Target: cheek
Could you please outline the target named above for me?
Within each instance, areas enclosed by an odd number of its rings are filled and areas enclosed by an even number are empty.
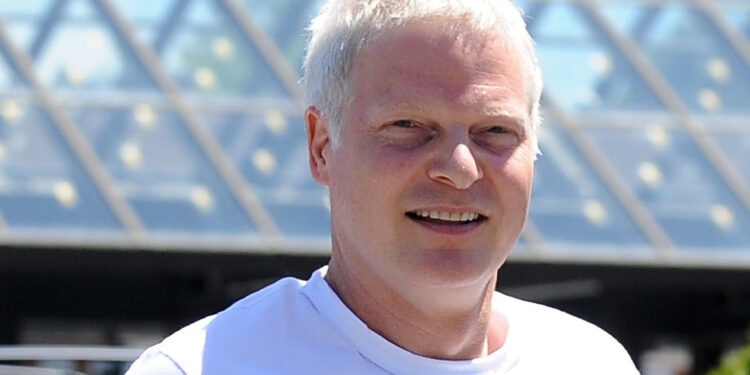
[[[509,179],[515,182],[520,190],[529,191],[531,188],[533,177],[534,165],[533,161],[527,160],[514,160],[507,165],[504,169],[504,173],[508,176]]]
[[[534,170],[535,153],[533,143],[527,140],[526,142],[516,149],[514,153],[509,157],[503,165],[503,173],[507,174],[512,179],[518,182],[523,190],[530,190],[533,178]]]
[[[533,180],[534,163],[529,157],[511,157],[501,162],[490,164],[489,169],[484,171],[486,175],[492,176],[495,192],[506,209],[511,209],[516,212],[521,211],[525,212],[528,208]]]
[[[385,144],[376,138],[372,137],[353,145],[351,164],[349,168],[355,171],[361,178],[370,182],[374,188],[391,189],[403,184],[408,178],[421,170],[425,159],[425,151],[420,148],[406,150],[396,146]]]
[[[379,155],[378,159],[380,164],[379,166],[383,171],[385,175],[391,175],[398,179],[402,179],[409,175],[419,171],[422,164],[422,160],[424,159],[418,151],[412,150],[402,150],[390,147],[385,147],[376,151]]]
[[[514,149],[498,154],[491,154],[487,161],[487,165],[494,173],[502,175],[513,176],[518,179],[532,179],[535,155],[529,142],[525,142]]]
[[[330,192],[331,190],[332,205],[337,205],[336,209],[348,211],[347,216],[360,215],[365,216],[383,207],[383,202],[387,200],[398,179],[394,177],[395,171],[402,170],[398,167],[403,165],[398,159],[388,154],[381,152],[365,144],[359,143],[344,146],[335,153],[335,160],[331,167]]]

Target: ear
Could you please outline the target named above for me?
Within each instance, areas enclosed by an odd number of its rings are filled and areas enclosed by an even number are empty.
[[[311,106],[305,111],[305,118],[308,142],[309,164],[312,176],[317,182],[325,185],[329,185],[328,162],[328,158],[330,150],[329,123],[327,119],[323,117],[318,109]]]

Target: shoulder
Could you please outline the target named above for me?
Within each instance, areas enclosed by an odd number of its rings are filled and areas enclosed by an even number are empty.
[[[167,355],[155,348],[151,348],[146,351],[130,366],[125,375],[146,375],[150,374],[171,375],[185,375],[185,373],[181,367]]]
[[[284,316],[304,316],[310,308],[309,303],[299,290],[305,282],[290,278],[285,278],[238,301],[225,310],[197,321],[181,329],[146,351],[139,358],[130,368],[128,375],[144,373],[186,374],[223,373],[220,371],[206,371],[218,363],[229,366],[236,360],[252,360],[247,353],[260,353],[262,348],[272,349],[279,332],[285,326]],[[155,368],[172,370],[155,372],[147,370]]]
[[[575,332],[579,334],[595,336],[603,339],[614,340],[610,335],[600,328],[584,320],[557,309],[540,304],[523,300],[498,293],[495,297],[497,301],[496,306],[509,317],[513,324],[522,325],[524,329],[536,334],[547,335],[559,334]]]
[[[595,373],[602,371],[611,374],[634,374],[638,373],[627,350],[611,335],[596,325],[557,309],[507,296],[498,293],[493,304],[507,315],[510,326],[509,331],[516,343],[523,348],[523,358],[543,359],[549,363],[554,363],[559,370],[570,366],[575,368],[576,373],[583,374]]]

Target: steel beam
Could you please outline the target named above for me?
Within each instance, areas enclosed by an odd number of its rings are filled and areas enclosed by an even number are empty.
[[[190,104],[185,98],[179,87],[163,69],[155,52],[145,44],[138,40],[133,29],[115,9],[109,0],[97,0],[92,2],[99,8],[123,43],[142,63],[151,77],[162,91],[173,108],[212,165],[229,188],[246,214],[255,222],[270,244],[278,242],[280,235],[280,231],[268,213],[262,205],[256,194],[245,182],[243,177],[233,164],[211,132],[201,120]]]
[[[611,192],[620,205],[630,217],[663,259],[673,258],[674,245],[667,234],[649,212],[630,190],[614,168],[607,162],[607,158],[589,138],[578,123],[569,116],[546,95],[544,101],[544,108],[556,121],[562,125],[564,131],[568,134],[584,157]],[[551,1],[546,0],[535,3],[534,9],[537,16],[542,12]],[[529,29],[533,28],[536,19],[531,19],[526,21]]]
[[[719,33],[737,53],[745,64],[746,68],[750,70],[750,44],[743,34],[728,24],[722,15],[721,10],[714,0],[692,0],[697,9],[704,14],[709,21],[716,29]]]
[[[644,37],[651,29],[658,17],[661,12],[661,7],[653,5],[649,5],[645,6],[646,10],[646,14],[640,16],[640,18],[637,23],[633,28],[634,34],[632,38],[638,42],[642,41]]]
[[[0,214],[0,237],[8,235],[7,234],[7,230],[8,226],[7,227],[7,222],[1,212]]]
[[[0,346],[0,360],[5,361],[84,361],[129,362],[133,361],[143,352],[144,348],[105,346],[84,346],[62,345],[13,345],[9,346]]]
[[[82,133],[70,117],[56,101],[54,97],[46,87],[42,85],[36,76],[32,59],[19,48],[14,46],[6,30],[5,22],[0,17],[0,45],[8,55],[10,62],[31,87],[36,99],[49,114],[52,120],[53,125],[57,128],[86,173],[90,176],[93,182],[116,217],[123,226],[132,241],[137,242],[143,233],[143,226],[131,206],[123,199],[105,168],[101,165],[95,153]]]
[[[750,187],[709,135],[691,114],[689,110],[665,79],[651,63],[637,45],[627,36],[616,32],[600,11],[597,0],[582,0],[582,5],[588,16],[621,53],[669,111],[673,113],[677,123],[688,135],[709,163],[730,189],[742,203],[746,209],[750,211]]]
[[[248,10],[235,0],[218,0],[217,3],[222,5],[226,13],[236,22],[250,42],[254,44],[267,63],[277,75],[288,90],[296,100],[301,112],[304,110],[304,99],[302,89],[299,83],[299,78],[296,73],[289,65],[284,57],[270,37],[265,34],[261,28],[257,26],[251,17]]]
[[[527,241],[530,254],[534,257],[539,257],[543,255],[545,248],[545,244],[544,239],[542,233],[534,223],[531,218],[527,217],[526,221],[523,228],[522,234],[523,238]]]
[[[40,22],[41,26],[32,43],[29,52],[30,56],[34,59],[38,56],[47,38],[54,27],[60,20],[61,18],[62,11],[67,3],[67,0],[55,0],[53,4],[50,7],[45,17]]]
[[[575,145],[584,156],[624,210],[633,220],[636,225],[651,243],[664,260],[671,260],[674,253],[674,244],[658,222],[652,217],[648,210],[636,197],[630,190],[617,171],[609,162],[605,154],[599,150],[595,143],[589,139],[580,125],[574,120],[563,112],[549,97],[545,96],[544,101],[545,112],[549,114],[553,119],[560,123]]]
[[[174,30],[182,19],[188,7],[192,1],[190,0],[177,0],[170,10],[168,15],[166,16],[166,20],[158,30],[156,37],[153,43],[153,48],[157,54],[161,54],[166,44]]]

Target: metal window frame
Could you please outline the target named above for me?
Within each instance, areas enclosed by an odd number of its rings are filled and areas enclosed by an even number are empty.
[[[750,186],[727,158],[720,148],[710,137],[708,133],[692,115],[689,110],[671,86],[653,65],[640,48],[631,38],[616,31],[612,25],[608,23],[600,9],[600,0],[580,0],[583,9],[594,23],[621,53],[647,85],[673,116],[677,124],[683,129],[700,152],[742,204],[746,210],[750,211]]]
[[[319,254],[331,247],[318,243],[308,246],[301,242],[283,238],[278,227],[257,196],[198,114],[195,104],[199,100],[183,93],[175,81],[168,75],[159,59],[158,53],[185,12],[191,0],[178,0],[168,11],[168,21],[158,28],[155,47],[138,40],[134,29],[115,8],[111,0],[89,0],[103,17],[123,46],[128,49],[161,91],[161,95],[146,102],[174,111],[220,178],[244,212],[259,227],[265,240],[244,245],[229,238],[212,238],[205,243],[224,244],[231,252],[249,247],[250,251],[277,250],[305,252],[308,248]],[[55,0],[42,19],[40,30],[31,43],[31,56],[13,45],[5,25],[0,18],[0,47],[6,50],[11,64],[30,85],[34,100],[50,114],[52,123],[60,131],[64,140],[127,233],[128,239],[94,239],[105,246],[124,247],[135,245],[174,249],[178,247],[190,247],[193,237],[173,243],[145,230],[132,206],[119,193],[116,185],[84,136],[65,110],[66,98],[57,97],[37,79],[33,63],[68,0]],[[664,77],[630,36],[619,33],[605,18],[601,11],[599,0],[529,0],[535,6],[559,2],[580,5],[590,25],[601,31],[612,47],[621,54],[665,108],[664,114],[675,120],[675,124],[687,134],[697,150],[746,209],[750,210],[750,186],[701,124],[700,116],[692,113]],[[622,208],[657,251],[660,261],[672,264],[692,264],[692,259],[703,259],[681,253],[676,257],[674,244],[661,225],[631,190],[595,143],[585,132],[579,118],[561,109],[549,97],[545,97],[544,110],[556,121]],[[303,112],[304,100],[297,73],[289,64],[277,44],[253,19],[251,10],[236,0],[217,0],[218,10],[226,14],[292,95],[295,103],[290,102],[284,110]],[[703,13],[729,45],[750,69],[750,42],[723,19],[715,0],[682,0],[678,2]],[[528,218],[522,234],[527,241],[531,253],[520,258],[528,260],[579,260],[579,253],[561,254],[549,252],[543,234]],[[210,111],[218,113],[245,113],[254,109],[244,108],[242,100],[237,100]],[[0,243],[11,244],[21,240],[6,230],[6,225],[0,213]],[[659,8],[662,3],[656,0],[634,0],[635,3]],[[70,239],[50,237],[48,242],[79,243]],[[610,259],[606,253],[590,257],[595,260]],[[116,101],[115,105],[127,105],[127,101]],[[630,264],[625,253],[621,262]]]
[[[649,211],[629,188],[617,171],[608,161],[605,155],[591,139],[585,133],[580,123],[572,116],[568,114],[548,95],[543,95],[543,106],[545,111],[562,126],[562,130],[569,136],[578,150],[593,169],[594,173],[600,178],[619,205],[635,224],[640,231],[652,245],[661,259],[665,261],[673,259],[675,246],[660,224],[653,217]],[[538,13],[543,13],[547,4],[555,2],[554,0],[533,0],[534,5],[541,8],[535,8]],[[530,24],[536,20],[530,20],[526,22]]]
[[[47,13],[43,19],[39,21],[41,27],[31,44],[29,52],[30,57],[35,60],[38,56],[47,38],[54,28],[59,20],[63,10],[67,4],[68,0],[54,0],[54,2],[50,7]]]
[[[142,238],[144,231],[143,226],[135,212],[129,204],[121,195],[106,169],[99,161],[93,149],[75,123],[59,104],[49,90],[37,78],[32,59],[22,50],[14,45],[7,32],[7,27],[4,20],[0,17],[0,46],[7,54],[10,63],[14,68],[30,86],[36,100],[50,115],[52,124],[57,128],[74,157],[81,165],[88,175],[110,209],[125,230],[130,240],[136,243]]]
[[[566,134],[570,136],[578,150],[592,167],[597,176],[602,180],[620,206],[630,217],[647,240],[653,245],[660,257],[664,260],[673,260],[675,246],[660,224],[653,217],[649,211],[629,188],[617,171],[611,164],[605,155],[583,130],[582,126],[570,116],[565,113],[549,96],[544,96],[544,106],[547,113],[561,125]]]
[[[133,27],[119,14],[109,0],[90,0],[102,14],[124,44],[142,63],[150,77],[162,91],[179,118],[213,167],[239,204],[243,211],[258,227],[270,244],[278,242],[280,238],[280,231],[270,215],[262,205],[257,195],[246,182],[215,138],[193,109],[180,90],[178,86],[160,65],[157,55],[151,48],[136,37]]]
[[[217,4],[221,6],[226,14],[239,26],[245,37],[255,46],[266,63],[278,77],[297,102],[301,113],[305,107],[302,89],[299,83],[300,79],[288,63],[272,38],[267,35],[255,22],[252,18],[250,9],[241,5],[235,0],[217,0]]]

